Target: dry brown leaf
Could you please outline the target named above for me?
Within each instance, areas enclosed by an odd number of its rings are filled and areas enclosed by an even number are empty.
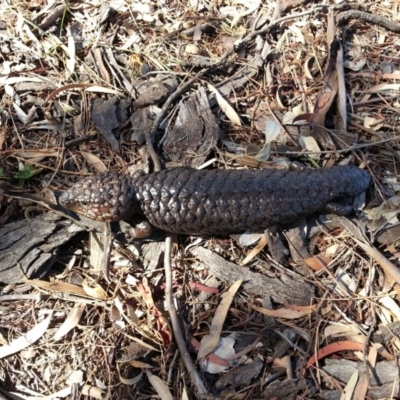
[[[146,363],[139,361],[135,360],[132,360],[128,361],[128,364],[136,368],[147,369],[153,368],[152,366]]]
[[[109,393],[107,393],[103,390],[98,387],[93,386],[89,385],[84,385],[82,388],[82,395],[87,396],[93,397],[94,399],[101,400],[108,400],[110,397]],[[72,386],[70,388],[72,391]]]
[[[157,376],[153,374],[149,371],[146,371],[147,376],[149,381],[159,396],[160,396],[161,400],[173,400],[173,397],[167,385]]]
[[[337,352],[346,350],[347,351],[364,351],[364,344],[359,343],[351,341],[339,341],[341,342],[336,342],[328,345],[318,350],[316,356],[315,354],[309,359],[307,364],[306,369],[313,365],[316,361],[329,355]]]
[[[367,116],[364,119],[364,127],[377,131],[383,127],[384,122],[384,118],[375,118]]]
[[[324,330],[325,339],[331,336],[335,337],[340,336],[348,336],[357,335],[361,332],[352,326],[346,325],[336,325],[332,324],[327,326]]]
[[[46,102],[50,101],[54,98],[59,94],[64,91],[75,89],[84,89],[85,91],[92,92],[96,92],[105,93],[109,94],[122,95],[122,93],[116,90],[110,89],[110,88],[97,85],[95,85],[88,83],[77,83],[75,84],[71,84],[63,86],[55,90],[47,97]]]
[[[34,343],[42,337],[47,330],[52,316],[52,312],[50,312],[48,317],[41,322],[36,325],[31,329],[24,335],[14,340],[9,344],[0,347],[0,359],[16,353],[28,347]]]
[[[314,159],[318,161],[319,160],[321,156],[320,152],[321,150],[316,140],[311,136],[303,136],[299,137],[299,143],[302,148],[310,152],[316,152],[308,154],[309,157]]]
[[[102,300],[106,300],[109,298],[104,290],[100,285],[96,283],[91,286],[89,286],[89,282],[85,279],[82,283],[82,287],[86,294],[87,294],[91,297]]]
[[[83,156],[88,163],[96,168],[99,172],[103,172],[107,171],[107,167],[106,166],[100,158],[95,155],[94,154],[83,151],[81,151],[82,156]]]
[[[84,310],[85,310],[86,305],[78,303],[73,308],[66,319],[56,332],[53,338],[54,342],[60,339],[64,336],[70,331],[74,328],[76,327],[79,322]]]
[[[351,376],[344,389],[342,394],[340,398],[340,400],[352,400],[353,396],[358,380],[359,374],[357,369]]]
[[[125,385],[132,386],[132,385],[136,385],[141,380],[143,375],[143,371],[140,372],[136,377],[128,379],[121,376],[120,371],[120,364],[116,363],[120,381]]]
[[[378,302],[384,306],[390,313],[394,318],[395,316],[395,320],[400,321],[400,308],[396,302],[393,298],[388,296],[384,296],[384,297],[379,298]]]
[[[307,309],[302,311],[296,310],[291,310],[287,308],[282,308],[275,310],[267,309],[262,307],[258,307],[253,305],[252,308],[257,311],[265,315],[266,315],[278,318],[291,319],[297,319],[309,315],[313,313],[316,307],[317,306],[311,306]]]
[[[122,334],[128,338],[144,347],[145,347],[152,351],[159,352],[160,352],[160,350],[143,341],[136,337],[122,332]]]
[[[243,126],[242,125],[240,118],[236,112],[230,104],[226,101],[215,87],[210,84],[209,83],[208,87],[210,91],[214,93],[217,101],[221,109],[224,113],[229,119],[230,121],[239,126]]]
[[[304,261],[307,265],[308,266],[315,271],[319,271],[325,269],[327,266],[332,260],[331,258],[323,256],[317,255],[313,256],[306,259],[304,259]]]
[[[240,265],[245,265],[249,262],[261,252],[263,248],[267,245],[268,241],[266,236],[265,234],[261,236],[260,240],[257,245],[253,248],[241,263]]]
[[[219,342],[220,336],[225,319],[231,303],[237,291],[242,284],[242,280],[236,281],[222,297],[222,300],[217,309],[213,318],[210,329],[210,334],[204,336],[201,342],[201,345],[198,354],[198,360],[204,357],[213,351]]]
[[[31,159],[36,158],[53,157],[57,157],[61,154],[57,151],[53,151],[55,150],[47,149],[49,150],[24,151],[21,151],[14,153],[18,156],[22,158]]]
[[[33,286],[44,290],[60,292],[61,293],[67,293],[85,297],[88,297],[82,287],[64,282],[58,281],[50,282],[38,280],[35,279],[31,280],[24,278],[24,282]]]
[[[226,367],[230,367],[231,365],[228,361],[224,359],[213,353],[211,353],[205,358],[207,359],[214,364]],[[198,352],[200,349],[201,344],[195,338],[191,337],[190,342],[190,344],[194,350]]]
[[[369,365],[368,371],[361,376],[359,381],[356,387],[354,395],[352,400],[364,400],[366,397],[369,385],[368,378],[366,374],[375,372],[370,370],[375,368],[377,356],[379,350],[383,345],[375,343],[371,346],[368,356],[368,367]]]
[[[2,68],[0,76],[0,87],[2,87],[6,82],[10,73],[11,73],[11,62],[9,61],[2,61]]]
[[[97,272],[101,271],[102,267],[102,263],[104,258],[104,247],[105,235],[99,232],[91,231],[89,235],[89,262],[91,269]]]

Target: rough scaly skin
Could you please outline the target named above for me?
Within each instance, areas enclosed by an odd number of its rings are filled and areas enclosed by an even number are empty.
[[[107,172],[82,179],[61,195],[60,203],[69,209],[93,219],[104,221],[114,221],[125,219],[134,214],[144,215],[152,225],[166,231],[184,234],[224,235],[249,229],[256,231],[271,225],[289,223],[320,210],[337,199],[355,196],[366,189],[370,185],[371,179],[367,171],[351,166],[338,166],[330,169],[323,169],[299,171],[273,170],[207,170],[175,169],[145,174],[141,171],[130,177],[113,172]]]

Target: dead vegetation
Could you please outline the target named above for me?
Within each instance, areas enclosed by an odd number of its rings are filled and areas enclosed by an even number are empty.
[[[222,399],[285,398],[364,399],[399,398],[398,352],[400,348],[399,195],[400,9],[397,1],[327,5],[299,0],[271,2],[135,1],[40,3],[0,1],[0,282],[0,398],[27,399],[81,398],[142,399],[157,396],[163,399],[217,398]],[[122,223],[104,236],[102,224],[82,218],[77,221],[56,204],[57,195],[81,176],[115,169],[128,174],[178,166],[198,168],[290,168],[296,162],[313,168],[353,163],[371,172],[374,186],[354,200],[357,218],[320,215],[296,225],[260,233],[220,238],[166,237],[163,233],[149,241],[130,241],[131,229]],[[110,275],[107,281],[101,271],[105,262]]]

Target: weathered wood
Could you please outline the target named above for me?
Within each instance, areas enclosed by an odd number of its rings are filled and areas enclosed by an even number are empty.
[[[397,398],[399,395],[399,390],[398,369],[396,361],[382,361],[377,363],[374,369],[374,373],[370,375],[371,381],[371,386],[368,390],[367,395],[373,399],[392,398]],[[325,366],[321,368],[330,375],[344,383],[348,382],[352,374],[357,370],[361,374],[366,374],[365,364],[361,362],[357,362],[344,359],[325,359]],[[326,381],[330,380],[329,376],[322,374],[323,379]],[[332,394],[328,398],[334,398]]]
[[[390,323],[386,326],[381,326],[380,329],[373,333],[372,337],[373,341],[378,343],[385,344],[394,339],[399,338],[400,338],[400,321],[397,321]]]
[[[8,224],[0,228],[0,282],[8,284],[20,282],[24,276],[31,278],[44,277],[56,260],[58,248],[84,229],[70,221],[52,213],[48,213],[31,219],[18,221],[14,223]]]
[[[186,166],[190,166],[195,168],[203,164],[210,152],[217,143],[219,132],[219,128],[215,117],[211,111],[205,88],[200,88],[187,99],[180,102],[178,115],[175,122],[174,128],[166,136],[163,144],[165,152],[172,161],[181,163]]]
[[[264,365],[264,362],[260,360],[256,360],[252,362],[245,364],[233,369],[231,369],[223,375],[216,381],[215,385],[216,389],[221,390],[229,386],[237,387],[243,385],[250,386],[251,381],[257,379],[260,372]]]
[[[314,286],[301,280],[300,275],[298,280],[291,276],[283,274],[278,278],[271,278],[251,271],[246,267],[241,267],[231,262],[227,261],[218,255],[207,249],[199,247],[191,250],[192,253],[201,260],[205,267],[209,269],[212,274],[225,281],[232,283],[240,279],[243,279],[242,287],[247,293],[262,296],[269,295],[276,302],[282,304],[309,305],[314,295]]]
[[[286,380],[273,382],[270,386],[261,393],[261,398],[266,399],[293,399],[298,398],[297,396],[300,391],[304,391],[308,388],[307,383],[305,379],[288,379]]]
[[[143,267],[146,271],[151,272],[158,268],[162,267],[163,260],[165,248],[165,244],[162,240],[162,242],[156,242],[142,243],[141,250],[143,258]]]

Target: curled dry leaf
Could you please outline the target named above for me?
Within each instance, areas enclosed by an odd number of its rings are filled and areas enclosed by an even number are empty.
[[[317,255],[304,259],[304,261],[307,265],[309,267],[315,271],[319,271],[325,269],[327,266],[332,260],[331,258],[318,255]]]
[[[97,169],[97,171],[102,172],[108,171],[107,170],[107,168],[103,161],[95,155],[94,154],[83,151],[81,151],[82,156],[83,156],[88,163]]]
[[[314,80],[314,76],[316,76],[321,71],[315,57],[313,56],[308,58],[307,58],[305,62],[304,63],[304,72],[307,78],[311,80]]]
[[[308,150],[306,151],[314,152],[316,153],[312,153],[308,154],[309,157],[315,160],[319,160],[320,156],[320,148],[316,140],[311,136],[301,136],[299,139],[299,143],[302,148]]]
[[[286,308],[282,308],[274,310],[261,307],[258,307],[253,305],[252,308],[257,311],[265,315],[274,317],[278,318],[291,319],[297,319],[312,314],[315,310],[317,306],[313,306],[301,307],[303,309],[293,310]]]
[[[351,400],[353,399],[353,395],[358,381],[359,375],[358,370],[357,369],[352,375],[345,387],[342,394],[340,398],[340,400]]]
[[[347,51],[348,59],[344,60],[343,65],[347,68],[353,71],[357,72],[361,70],[365,66],[366,62],[366,58],[363,54],[363,46],[358,36],[356,35],[352,35],[352,43],[348,45],[350,45],[350,50]]]
[[[102,287],[98,284],[93,284],[89,287],[89,282],[85,279],[82,283],[83,291],[84,289],[85,293],[91,297],[102,300],[107,300],[108,298],[107,294],[106,293]]]
[[[224,113],[229,119],[230,121],[239,126],[243,125],[242,124],[240,119],[238,115],[231,105],[226,101],[215,87],[210,84],[209,83],[208,87],[210,91],[214,93],[217,101],[221,109]]]
[[[54,335],[53,340],[56,341],[60,339],[64,336],[70,331],[77,326],[85,308],[85,304],[76,304],[69,314],[65,321],[63,323]]]
[[[257,256],[267,244],[268,242],[267,238],[265,234],[263,234],[260,239],[259,243],[253,248],[241,263],[240,265],[245,265],[250,262],[253,258]]]
[[[380,118],[380,119],[367,116],[364,119],[364,127],[376,131],[382,128],[384,122],[384,118]]]
[[[149,381],[159,396],[160,396],[161,400],[173,400],[173,397],[167,385],[157,376],[153,374],[149,371],[146,371],[147,376]]]
[[[42,337],[47,330],[52,316],[52,312],[50,312],[48,317],[41,322],[36,325],[24,335],[14,340],[9,344],[0,347],[0,359],[16,353],[28,347],[34,343]]]
[[[307,369],[317,361],[331,354],[341,351],[364,351],[364,344],[359,343],[351,341],[339,341],[341,342],[336,342],[328,345],[318,350],[317,354],[313,355],[308,361],[306,368]]]
[[[198,355],[198,359],[202,358],[213,351],[219,342],[220,336],[222,329],[228,310],[233,299],[243,280],[238,280],[233,284],[227,292],[223,295],[222,300],[216,311],[211,324],[210,330],[210,334],[204,336],[202,340]]]
[[[225,367],[225,370],[232,365],[226,360],[220,357],[217,354],[213,353],[208,354],[203,360],[206,359],[210,362],[216,365]],[[192,337],[190,340],[190,344],[193,348],[197,353],[200,349],[200,343],[196,339]]]
[[[153,368],[152,366],[146,363],[135,360],[131,360],[127,362],[130,363],[128,364],[136,368],[147,369]]]
[[[235,338],[231,337],[235,335],[229,335],[231,336],[221,338],[215,350],[211,353],[220,358],[220,359],[216,359],[209,356],[202,359],[200,363],[204,371],[213,374],[217,374],[225,371],[231,366],[228,360],[232,360],[236,358],[235,355],[235,350],[234,346],[236,342]],[[223,360],[223,364],[219,360]],[[213,362],[216,360],[218,362]]]
[[[139,373],[136,377],[128,379],[121,376],[120,369],[120,364],[116,363],[119,376],[120,382],[126,385],[133,386],[131,385],[135,385],[140,382],[141,378],[142,380],[143,371]]]
[[[390,313],[395,320],[400,321],[400,309],[396,302],[393,298],[388,296],[384,296],[384,297],[379,298],[378,302],[384,306]]]
[[[280,124],[279,124],[273,120],[268,119],[266,123],[264,131],[265,135],[265,147],[256,154],[255,157],[258,161],[267,161],[270,157],[270,146],[272,141],[276,140],[276,139],[279,135],[281,128]]]

